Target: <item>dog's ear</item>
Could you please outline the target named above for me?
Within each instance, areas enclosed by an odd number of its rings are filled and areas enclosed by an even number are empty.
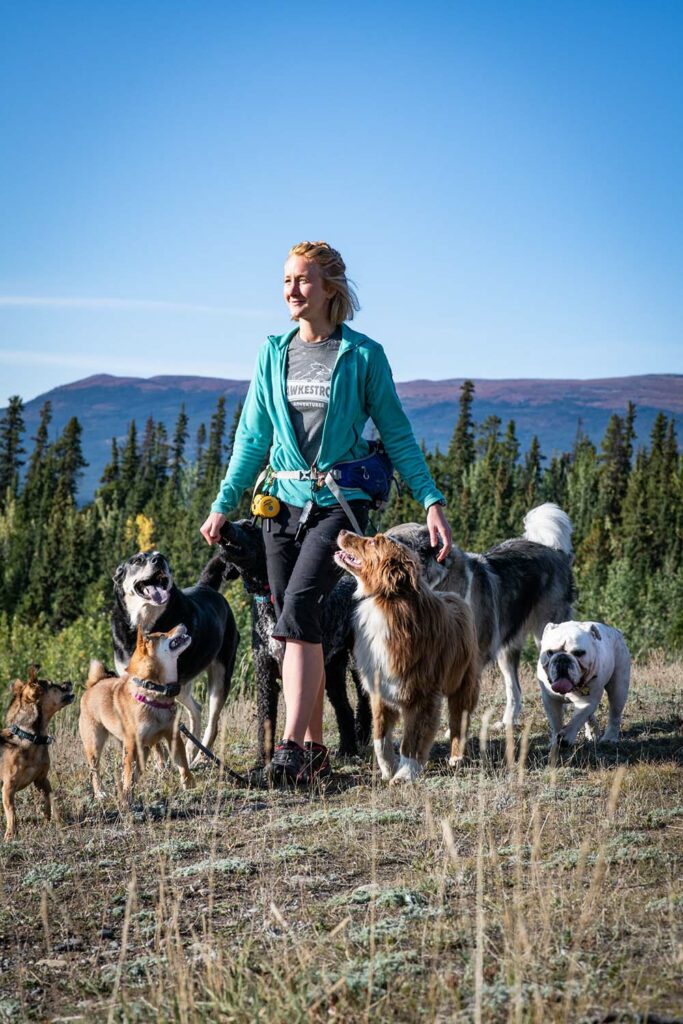
[[[23,701],[39,701],[40,697],[44,690],[39,681],[35,676],[29,675],[29,679],[22,683],[19,679],[15,683],[13,689],[16,696],[20,696]]]
[[[600,641],[602,638],[601,634],[598,628],[595,624],[591,624],[590,628],[590,632],[593,638]]]
[[[119,585],[122,581],[125,575],[127,562],[122,562],[124,563],[119,564],[113,574],[112,579],[115,585]]]
[[[25,683],[23,680],[17,678],[14,682],[11,687],[11,691],[14,696],[19,697],[23,690]]]
[[[386,567],[386,581],[390,590],[395,593],[417,588],[419,578],[419,567],[417,562],[407,551],[402,550],[391,557]]]
[[[232,540],[234,533],[233,525],[228,519],[221,527],[220,532],[219,543],[222,541],[228,543]]]
[[[435,560],[440,548],[436,547],[432,549],[434,557],[428,559],[423,566],[424,573],[426,581],[430,589],[435,589],[447,578],[452,562],[450,553],[442,563]]]

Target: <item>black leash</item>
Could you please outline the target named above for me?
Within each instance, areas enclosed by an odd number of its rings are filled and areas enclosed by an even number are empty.
[[[187,728],[182,722],[179,726],[179,731],[189,739],[199,750],[215,764],[223,769],[228,776],[243,786],[249,786],[249,782],[246,778],[222,763],[221,760],[199,741]]]

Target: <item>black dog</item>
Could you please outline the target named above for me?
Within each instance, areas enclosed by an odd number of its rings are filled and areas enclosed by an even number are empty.
[[[175,585],[169,565],[165,557],[157,551],[136,554],[118,566],[113,576],[115,599],[112,615],[112,632],[116,670],[121,675],[125,669],[135,648],[138,625],[146,631],[168,631],[183,622],[192,638],[192,645],[181,654],[178,663],[178,680],[182,687],[178,700],[190,713],[192,733],[198,737],[201,726],[201,708],[192,695],[191,681],[203,671],[208,670],[208,688],[209,710],[207,726],[202,741],[205,746],[211,747],[217,734],[218,718],[227,698],[232,677],[239,637],[233,614],[226,600],[219,592],[226,560],[219,555],[211,559],[202,572],[196,585],[182,590]]]
[[[276,735],[277,708],[284,644],[271,637],[276,619],[268,585],[265,555],[261,529],[248,519],[223,525],[220,542],[227,562],[224,579],[241,578],[246,591],[252,598],[252,649],[257,688],[258,744],[258,764],[263,765],[271,761]],[[358,695],[355,719],[346,688],[346,671],[353,644],[352,621],[355,581],[345,575],[324,601],[322,621],[326,693],[335,711],[340,736],[339,753],[345,756],[357,754],[359,742],[364,745],[369,739],[371,719],[368,699],[352,666],[351,671]]]

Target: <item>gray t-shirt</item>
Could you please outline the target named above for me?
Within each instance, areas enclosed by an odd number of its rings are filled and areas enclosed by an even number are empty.
[[[286,370],[286,387],[289,412],[301,453],[308,466],[313,464],[319,451],[323,427],[330,396],[330,381],[341,340],[341,328],[337,328],[325,342],[309,343],[302,341],[299,332],[289,341]]]

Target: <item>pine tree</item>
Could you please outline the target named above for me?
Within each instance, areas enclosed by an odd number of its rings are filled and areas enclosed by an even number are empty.
[[[610,417],[601,445],[601,450],[599,458],[600,470],[598,500],[598,514],[606,519],[608,531],[615,529],[620,522],[622,504],[626,491],[630,467],[630,457],[627,443],[625,422],[616,413]]]
[[[629,477],[626,495],[623,506],[620,548],[623,558],[640,579],[645,581],[650,573],[651,527],[649,516],[649,498],[647,484],[649,459],[645,449],[641,448],[637,453],[633,467]]]
[[[110,460],[105,466],[100,481],[100,486],[97,494],[108,505],[116,503],[119,497],[119,490],[121,478],[121,473],[119,459],[119,451],[117,439],[113,437],[111,443],[111,453]]]
[[[197,500],[203,509],[208,509],[215,496],[220,482],[225,472],[225,429],[226,425],[225,396],[221,395],[218,399],[216,409],[211,417],[207,445],[198,468],[200,482],[197,495]]]
[[[186,463],[185,456],[185,448],[188,437],[188,417],[183,403],[180,408],[174,431],[171,447],[169,484],[172,492],[177,494],[180,490],[181,474]]]
[[[531,440],[529,450],[525,453],[514,496],[512,522],[512,532],[516,535],[521,534],[521,527],[524,515],[541,502],[542,468],[543,456],[538,438],[535,434]]]
[[[635,424],[637,413],[636,405],[631,400],[627,404],[627,410],[624,425],[624,441],[626,454],[630,464],[633,457],[633,445],[636,437]]]
[[[23,416],[23,401],[18,395],[10,396],[8,406],[0,423],[0,508],[4,507],[7,500],[17,495],[19,488],[20,471],[24,463],[20,456],[26,453],[21,442],[25,427]]]
[[[516,426],[514,420],[510,420],[500,447],[500,455],[496,478],[495,503],[495,529],[496,537],[502,541],[515,532],[513,514],[514,499],[519,473],[518,461],[519,455],[519,444],[516,434]]]
[[[140,465],[140,455],[137,440],[137,429],[135,420],[130,420],[126,442],[121,452],[120,467],[120,479],[126,507],[135,509],[136,503],[136,495]]]
[[[651,465],[650,470],[651,495],[650,500],[653,534],[657,539],[656,550],[657,566],[671,568],[677,561],[677,539],[676,534],[678,449],[674,417],[666,421],[665,433],[658,464]]]
[[[71,417],[67,423],[61,435],[57,440],[54,447],[56,482],[56,490],[55,499],[57,503],[68,501],[75,502],[78,486],[78,480],[82,475],[82,471],[88,464],[83,456],[81,443],[82,427],[76,417]]]
[[[647,472],[647,514],[650,537],[650,569],[654,571],[662,567],[668,544],[668,539],[666,535],[666,525],[669,518],[669,497],[671,490],[673,464],[672,460],[671,443],[672,437],[675,445],[675,435],[671,432],[666,415],[661,411],[656,417],[652,427]]]
[[[454,466],[462,471],[466,471],[475,461],[475,426],[472,413],[475,389],[474,381],[464,380],[460,388],[459,415],[449,448],[448,455]]]
[[[154,468],[155,490],[157,494],[161,493],[168,477],[170,448],[168,440],[168,435],[166,427],[163,422],[158,422],[156,426],[154,440],[154,453],[153,464]]]
[[[46,401],[41,407],[39,414],[39,423],[35,437],[33,438],[34,446],[28,464],[25,482],[22,494],[22,507],[24,515],[31,517],[40,517],[45,500],[51,498],[53,481],[52,474],[49,470],[51,464],[49,438],[49,427],[52,420],[52,407],[50,401]]]
[[[135,490],[136,499],[133,511],[137,512],[146,507],[154,492],[155,478],[155,422],[150,415],[146,421],[140,448],[139,467]]]
[[[574,529],[574,542],[577,547],[589,532],[594,515],[598,482],[598,460],[595,446],[579,427],[571,456],[570,466],[567,478],[567,497],[565,509],[571,518]]]
[[[207,435],[206,426],[202,421],[197,429],[195,445],[195,464],[199,467],[202,465]]]
[[[224,441],[226,421],[225,396],[221,395],[218,399],[216,409],[211,418],[209,430],[208,443],[204,457],[203,471],[205,482],[218,482],[218,478],[224,469]]]
[[[683,545],[680,480],[679,468],[681,460],[679,455],[674,416],[669,421],[664,451],[665,481],[665,498],[660,507],[660,513],[657,525],[658,532],[668,538],[664,559],[665,566],[673,571],[680,563]]]
[[[475,425],[472,415],[475,387],[474,382],[470,380],[465,380],[460,387],[459,416],[446,455],[446,461],[450,478],[446,483],[448,501],[456,507],[463,478],[475,461]]]
[[[500,418],[490,414],[481,425],[476,443],[478,457],[472,468],[470,477],[472,489],[472,510],[476,515],[476,528],[474,534],[474,543],[477,550],[485,550],[500,538],[499,533],[500,526],[497,520],[496,495],[498,472],[501,459]]]

